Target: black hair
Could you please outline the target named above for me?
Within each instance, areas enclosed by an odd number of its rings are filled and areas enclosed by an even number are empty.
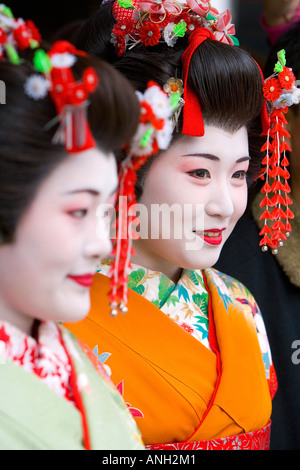
[[[248,175],[248,179],[251,183],[255,176],[259,173],[262,156],[260,149],[263,141],[261,137],[261,121],[260,117],[263,104],[262,88],[263,84],[261,73],[257,64],[247,51],[239,47],[218,42],[208,38],[196,50],[191,59],[188,78],[189,85],[196,95],[199,101],[203,115],[204,123],[218,126],[230,132],[234,132],[243,126],[247,126],[251,159]],[[113,2],[109,2],[100,8],[86,23],[81,30],[78,41],[78,46],[82,49],[95,56],[104,58],[114,65],[114,67],[125,75],[137,90],[144,91],[149,80],[154,80],[162,87],[170,77],[182,78],[182,70],[181,57],[188,45],[187,37],[179,38],[174,47],[168,47],[165,42],[151,48],[140,44],[130,50],[126,50],[120,58],[116,56],[114,45],[110,42],[112,29],[116,21],[112,12]],[[138,174],[139,182],[144,177],[153,159],[151,158]],[[182,130],[182,112],[177,129]]]
[[[58,164],[62,162],[68,155],[62,144],[53,144],[53,137],[59,124],[49,127],[45,126],[57,116],[55,106],[49,95],[39,100],[31,99],[24,91],[24,85],[28,77],[36,73],[30,60],[24,60],[21,65],[16,66],[3,59],[0,64],[0,79],[5,83],[6,91],[6,104],[0,106],[0,172],[1,176],[0,191],[0,236],[2,242],[12,242],[20,218],[31,202],[40,184]],[[89,96],[88,119],[91,130],[98,147],[105,153],[113,152],[127,143],[135,133],[139,119],[139,104],[134,90],[127,80],[110,65],[99,59],[77,56],[77,60],[72,70],[76,79],[81,78],[83,72],[87,66],[93,66],[100,80],[97,90]]]

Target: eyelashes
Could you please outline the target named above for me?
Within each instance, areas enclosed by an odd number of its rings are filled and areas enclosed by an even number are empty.
[[[190,175],[195,177],[199,179],[210,178],[211,178],[210,172],[208,170],[204,169],[198,169],[187,173]]]
[[[84,218],[87,215],[88,211],[87,209],[77,209],[79,210],[74,210],[69,212],[69,213],[72,217],[80,219],[80,218]]]
[[[188,172],[189,175],[194,177],[198,179],[202,179],[211,178],[211,175],[209,171],[205,169],[198,169],[196,170],[195,170]],[[246,179],[247,175],[247,171],[241,170],[240,170],[233,173],[232,178],[242,180]]]
[[[233,174],[233,177],[238,179],[243,180],[247,178],[247,172],[242,170],[238,171]]]

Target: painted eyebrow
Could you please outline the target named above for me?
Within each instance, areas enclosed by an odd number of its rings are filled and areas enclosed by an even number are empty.
[[[75,194],[82,193],[86,192],[92,195],[97,196],[101,194],[101,192],[88,188],[81,188],[83,189],[73,190],[67,191],[62,194],[65,195],[70,195]],[[118,185],[116,185],[116,186],[110,193],[110,195],[114,194],[118,189]]]
[[[220,158],[212,154],[202,153],[193,153],[189,154],[185,154],[181,156],[184,157],[190,157],[188,156],[195,157],[200,157],[208,159],[214,161],[220,161]],[[240,163],[246,161],[251,160],[251,157],[249,156],[246,156],[242,157],[237,160],[236,159],[236,163]]]
[[[86,189],[82,188],[84,189],[73,190],[67,191],[62,194],[65,195],[70,195],[74,194],[85,193],[85,192],[89,193],[93,195],[99,195],[100,193],[98,191],[90,189]]]

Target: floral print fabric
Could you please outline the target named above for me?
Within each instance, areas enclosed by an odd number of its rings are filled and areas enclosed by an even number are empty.
[[[178,282],[175,283],[162,273],[153,271],[134,264],[128,278],[128,287],[146,298],[193,336],[209,348],[208,335],[208,302],[209,296],[204,284],[202,271],[198,270],[183,270],[182,274]],[[97,270],[102,274],[108,275],[110,263],[105,261]]]
[[[204,282],[203,273],[210,274],[227,311],[229,306],[233,304],[247,315],[253,317],[255,324],[259,343],[265,367],[266,377],[269,382],[272,378],[273,370],[271,353],[263,320],[258,306],[250,292],[245,286],[235,279],[211,268],[203,271],[183,269],[180,279],[175,283],[162,273],[158,272],[133,264],[128,279],[128,287],[149,300],[156,306],[205,346],[210,349],[208,336],[209,328],[208,311],[209,295]],[[103,260],[97,271],[104,275],[109,275],[111,260]]]

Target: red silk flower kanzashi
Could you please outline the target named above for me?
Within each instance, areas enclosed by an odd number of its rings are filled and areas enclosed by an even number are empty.
[[[263,212],[260,218],[263,222],[263,227],[260,232],[262,250],[267,251],[269,247],[275,255],[279,248],[288,237],[292,227],[290,221],[294,216],[289,206],[293,203],[288,195],[291,191],[288,181],[290,175],[288,170],[289,162],[285,152],[292,151],[285,139],[291,137],[285,127],[287,121],[284,115],[288,111],[287,100],[279,98],[288,92],[292,93],[295,86],[295,78],[293,72],[281,61],[285,60],[285,55],[281,50],[278,54],[280,61],[275,65],[275,75],[266,80],[263,88],[264,98],[268,101],[271,108],[270,117],[270,128],[266,133],[267,139],[261,150],[266,153],[262,162],[263,168],[261,177],[265,182],[261,190],[264,197],[260,204]],[[291,98],[290,102],[294,102]]]

